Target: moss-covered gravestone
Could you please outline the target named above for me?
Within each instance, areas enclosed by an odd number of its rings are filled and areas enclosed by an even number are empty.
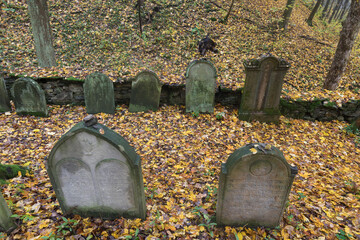
[[[244,225],[254,227],[260,226],[269,227],[275,227],[279,225],[292,184],[294,178],[297,173],[297,168],[289,165],[285,159],[281,151],[272,146],[259,143],[260,144],[250,144],[238,149],[231,154],[226,163],[222,165],[219,185],[216,215],[216,220],[218,225],[240,226]]]
[[[131,95],[129,109],[130,112],[141,112],[149,110],[155,111],[158,109],[159,105],[161,90],[162,85],[158,77],[155,73],[151,71],[146,70],[139,73],[136,77],[136,81],[133,81],[132,84]]]
[[[40,116],[44,117],[48,115],[48,111],[46,103],[45,94],[39,84],[35,81],[29,78],[20,78],[15,81],[11,89],[12,94],[14,103],[16,109],[16,113],[20,115],[29,115]]]
[[[63,136],[60,139],[53,148],[48,158],[46,167],[51,181],[62,210],[64,214],[74,213],[84,217],[100,217],[104,219],[112,219],[122,216],[130,218],[145,218],[146,211],[143,182],[140,157],[128,143],[125,139],[104,125],[97,123],[95,116],[91,115],[84,119],[84,121],[77,124]]]
[[[113,82],[105,75],[99,72],[95,72],[87,76],[85,80],[84,86],[84,90],[85,102],[87,113],[91,113],[93,114],[102,112],[105,113],[114,114],[115,110],[114,89]]]
[[[264,55],[259,59],[251,60],[244,63],[246,75],[245,84],[243,91],[239,113],[239,119],[248,121],[257,120],[267,122],[278,122],[280,114],[279,105],[284,76],[289,68],[289,64],[284,60],[275,58],[271,55]]]
[[[11,212],[2,194],[0,192],[0,231],[9,232],[10,232],[16,228],[16,225],[11,218],[12,213]]]
[[[11,111],[11,107],[6,87],[4,80],[4,79],[1,73],[0,74],[0,113],[2,112],[6,112]]]
[[[206,60],[196,60],[191,62],[187,69],[186,74],[186,112],[196,112],[194,113],[207,112],[212,113],[214,110],[215,95],[216,87],[216,79],[217,75],[216,70],[212,63]]]

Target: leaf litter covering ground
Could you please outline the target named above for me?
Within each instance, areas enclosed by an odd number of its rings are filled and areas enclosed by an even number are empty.
[[[289,30],[285,33],[272,27],[281,19],[286,0],[251,0],[235,1],[232,13],[227,24],[220,23],[226,14],[231,1],[221,0],[176,0],[172,1],[158,0],[145,1],[143,12],[143,36],[139,34],[137,13],[133,1],[126,0],[118,1],[60,1],[48,0],[58,66],[53,68],[38,68],[32,37],[29,16],[28,18],[26,0],[7,0],[1,5],[0,32],[0,50],[2,63],[0,69],[9,73],[38,77],[60,77],[85,79],[85,76],[95,71],[100,71],[107,75],[114,81],[132,78],[142,69],[149,69],[155,71],[164,83],[184,83],[184,76],[187,66],[192,60],[200,58],[197,48],[197,42],[208,34],[218,43],[219,54],[209,53],[205,56],[217,67],[219,84],[229,88],[243,87],[245,78],[243,61],[259,57],[262,54],[270,52],[278,57],[286,59],[292,66],[285,78],[283,97],[307,100],[317,98],[327,98],[340,104],[351,99],[359,99],[360,79],[360,41],[356,42],[351,58],[338,91],[326,91],[321,88],[335,51],[341,27],[340,23],[328,25],[315,18],[313,29],[304,22],[311,12],[303,1],[296,1],[292,15]],[[157,13],[156,6],[161,7]]]
[[[87,115],[83,106],[51,106],[49,118],[26,117],[8,113],[0,115],[1,129],[0,144],[1,164],[17,164],[28,166],[33,171],[30,175],[17,177],[2,187],[2,191],[13,213],[17,216],[20,226],[7,238],[14,239],[37,239],[41,237],[48,239],[52,236],[66,237],[68,239],[131,239],[175,239],[360,239],[360,177],[360,163],[359,159],[360,149],[355,147],[355,136],[347,134],[344,130],[348,123],[338,121],[326,122],[313,122],[282,117],[279,125],[254,122],[250,123],[238,120],[236,109],[216,106],[214,114],[203,114],[197,117],[184,113],[185,109],[181,106],[163,106],[157,112],[141,113],[128,113],[127,105],[117,107],[115,115],[97,114],[99,121],[124,137],[136,150],[141,157],[146,199],[147,213],[146,220],[131,220],[120,218],[113,221],[75,216],[63,216],[45,169],[45,159],[58,139],[74,125]],[[274,229],[238,227],[217,228],[213,224],[216,211],[217,190],[221,163],[225,162],[231,153],[238,148],[252,142],[262,142],[278,147],[290,164],[298,166],[299,170],[290,193],[289,202],[281,222],[280,228]],[[216,120],[216,114],[225,113],[225,120]]]

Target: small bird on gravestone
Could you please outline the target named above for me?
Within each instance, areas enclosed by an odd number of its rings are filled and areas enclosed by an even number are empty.
[[[198,44],[199,53],[203,56],[204,56],[207,50],[209,50],[215,53],[218,53],[218,50],[214,47],[216,47],[216,43],[211,39],[210,40],[209,35],[206,36],[206,37],[201,40]]]

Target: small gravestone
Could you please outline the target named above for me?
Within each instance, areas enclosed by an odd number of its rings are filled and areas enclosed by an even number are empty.
[[[128,143],[125,139],[110,129],[101,124],[97,123],[97,120],[92,114],[84,119],[84,121],[77,124],[63,136],[60,139],[53,148],[48,158],[46,166],[49,176],[62,210],[64,214],[77,214],[84,217],[100,217],[104,219],[112,219],[122,216],[130,218],[145,218],[146,211],[143,182],[140,157]]]
[[[281,151],[272,146],[259,143],[260,144],[250,144],[236,150],[228,159],[226,163],[222,165],[220,177],[216,219],[218,225],[241,226],[248,226],[255,227],[259,226],[270,227],[274,227],[278,226],[292,185],[293,180],[297,172],[297,168],[289,165],[285,159]]]
[[[11,111],[11,107],[6,87],[2,74],[0,72],[0,112],[6,112]]]
[[[262,56],[260,59],[251,60],[244,63],[246,75],[245,84],[243,91],[239,113],[239,119],[248,121],[255,120],[266,122],[278,122],[280,114],[279,105],[284,76],[289,68],[289,64],[284,60],[275,58],[271,54]]]
[[[20,78],[15,81],[11,89],[11,93],[13,97],[14,104],[16,109],[16,113],[20,115],[28,115],[41,116],[43,117],[48,115],[48,111],[46,103],[45,94],[39,84],[35,81],[29,78]]]
[[[84,86],[84,90],[85,102],[87,113],[91,113],[93,114],[102,112],[104,113],[115,114],[115,108],[114,91],[113,82],[105,75],[99,72],[95,72],[87,76],[85,80]]]
[[[208,112],[212,113],[214,110],[215,95],[216,85],[216,75],[217,77],[216,69],[213,64],[206,60],[202,59],[191,62],[187,69],[186,74],[186,112],[193,112],[197,113],[204,112]]]
[[[16,225],[11,218],[11,212],[2,194],[0,194],[0,231],[9,232],[10,232],[16,228]]]
[[[132,84],[131,95],[129,109],[130,112],[141,112],[149,110],[155,111],[158,109],[159,105],[161,90],[162,85],[158,77],[154,72],[146,70],[139,73],[136,77],[136,81],[133,81]]]

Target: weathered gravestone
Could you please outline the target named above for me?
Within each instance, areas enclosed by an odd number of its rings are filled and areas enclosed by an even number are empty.
[[[239,119],[248,121],[257,120],[267,122],[278,122],[280,114],[279,105],[283,81],[285,75],[290,66],[285,60],[278,59],[269,54],[263,56],[259,59],[247,61],[244,63],[246,75],[245,84],[243,91],[239,113]]]
[[[214,108],[216,85],[216,78],[217,76],[216,69],[211,62],[202,59],[191,62],[187,69],[186,74],[186,112],[193,112],[197,113],[204,112],[213,112]]]
[[[105,75],[99,72],[95,72],[87,76],[85,80],[84,87],[84,92],[85,102],[87,113],[91,113],[93,114],[102,112],[105,113],[114,114],[115,110],[114,89],[113,82]]]
[[[29,78],[20,78],[15,81],[11,89],[11,92],[16,110],[16,113],[20,115],[27,115],[44,116],[48,116],[48,111],[44,92],[40,86],[37,82]]]
[[[260,143],[258,144],[250,144],[236,150],[228,159],[226,163],[222,165],[219,186],[216,219],[218,225],[240,226],[245,225],[254,227],[258,226],[273,227],[278,226],[292,185],[293,180],[297,172],[297,168],[289,165],[280,150],[274,147]]]
[[[158,109],[159,105],[161,90],[162,85],[158,77],[155,73],[151,71],[146,70],[139,73],[136,77],[136,81],[133,81],[132,84],[131,95],[129,109],[130,112],[141,112],[145,111],[150,110],[156,111]]]
[[[3,76],[2,75],[0,72],[0,112],[6,112],[11,111],[10,101],[9,100],[7,91]]]
[[[9,232],[10,232],[16,228],[16,224],[12,221],[11,216],[12,215],[10,210],[2,194],[0,192],[0,231]]]
[[[110,129],[101,124],[99,124],[94,116],[90,115],[84,119],[84,121],[77,124],[63,136],[60,139],[53,148],[50,154],[46,165],[49,176],[62,210],[64,214],[72,213],[85,217],[100,217],[104,219],[113,219],[120,216],[131,218],[145,218],[146,212],[143,182],[140,157],[128,143],[125,139]]]

